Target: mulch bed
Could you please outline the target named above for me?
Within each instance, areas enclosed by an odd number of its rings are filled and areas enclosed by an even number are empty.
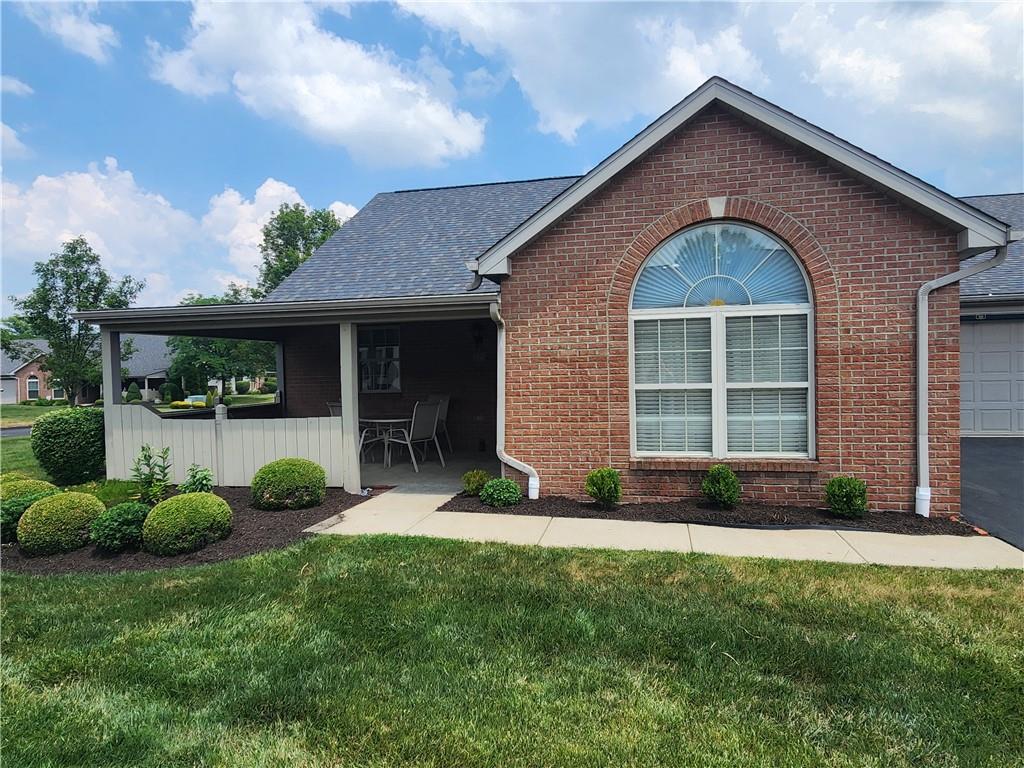
[[[249,505],[250,491],[249,487],[215,487],[212,492],[229,502],[233,513],[232,532],[227,538],[213,543],[198,551],[171,557],[158,556],[142,551],[129,551],[113,555],[105,555],[90,545],[72,552],[40,557],[25,557],[14,543],[0,547],[0,567],[3,571],[35,574],[86,573],[109,573],[125,571],[140,571],[219,562],[286,546],[309,535],[303,532],[305,528],[348,509],[369,498],[350,494],[339,488],[328,488],[323,505],[301,510],[267,511],[255,509]]]
[[[838,518],[825,510],[804,507],[782,506],[743,502],[731,510],[721,510],[698,498],[685,498],[677,501],[623,504],[608,510],[592,502],[580,501],[562,496],[544,496],[536,500],[525,500],[514,507],[498,508],[485,505],[478,498],[460,494],[438,508],[447,511],[660,522],[690,523],[749,528],[820,528],[861,530],[918,535],[939,534],[965,536],[975,535],[979,532],[973,527],[955,519],[922,517],[912,512],[870,511],[861,519]]]

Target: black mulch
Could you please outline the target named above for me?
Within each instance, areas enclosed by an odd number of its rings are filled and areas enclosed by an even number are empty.
[[[563,496],[544,496],[536,500],[526,500],[513,507],[497,508],[484,505],[478,498],[460,494],[438,508],[447,511],[516,514],[523,515],[705,524],[732,527],[773,528],[821,528],[862,530],[920,535],[938,534],[967,536],[977,534],[976,528],[954,519],[922,517],[912,512],[882,511],[869,511],[865,517],[858,519],[839,518],[824,510],[806,507],[782,506],[743,502],[731,510],[720,510],[702,499],[688,498],[676,501],[623,504],[608,510],[592,502],[579,501]]]
[[[91,545],[69,553],[31,558],[23,555],[15,544],[3,545],[0,549],[0,568],[5,572],[40,574],[54,574],[76,572],[110,573],[124,571],[139,571],[218,562],[286,546],[306,536],[304,529],[352,507],[368,498],[347,493],[341,489],[329,488],[321,506],[300,510],[264,511],[249,506],[250,489],[246,487],[216,487],[212,491],[228,502],[233,512],[232,532],[227,538],[213,543],[198,551],[171,557],[163,557],[140,551],[131,551],[113,555],[104,555]]]

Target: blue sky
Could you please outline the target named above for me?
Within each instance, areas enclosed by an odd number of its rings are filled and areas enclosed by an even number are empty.
[[[3,295],[20,294],[32,287],[31,266],[76,233],[86,235],[112,271],[146,278],[148,285],[140,304],[175,304],[186,291],[220,292],[228,281],[254,279],[260,226],[282,202],[300,201],[348,216],[381,190],[583,173],[711,75],[721,75],[959,196],[1024,190],[1021,4],[567,4],[236,4],[134,3],[2,4]]]

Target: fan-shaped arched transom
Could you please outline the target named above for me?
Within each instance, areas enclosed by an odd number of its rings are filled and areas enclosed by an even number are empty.
[[[717,223],[702,225],[685,230],[669,238],[652,253],[642,268],[633,291],[632,309],[691,308],[776,304],[807,304],[810,300],[806,278],[795,258],[785,246],[773,237],[755,228],[735,223]]]

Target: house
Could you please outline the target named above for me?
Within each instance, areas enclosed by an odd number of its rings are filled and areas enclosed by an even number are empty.
[[[965,436],[1012,436],[1024,439],[1024,242],[1010,243],[1005,263],[965,279],[960,286],[961,318],[961,434]],[[1008,223],[1015,229],[1024,230],[1024,193],[962,198],[966,202]],[[991,254],[981,254],[966,263],[970,264],[991,258]]]
[[[133,382],[138,385],[144,401],[159,398],[158,388],[167,380],[172,357],[167,345],[167,336],[135,334],[130,336],[132,353],[123,363],[123,367],[127,372],[127,376],[123,377],[122,382],[125,388]]]
[[[249,424],[260,437],[260,456],[242,456],[232,477],[243,482],[261,460],[279,455],[323,457],[331,483],[359,489],[359,416],[408,415],[415,401],[450,392],[449,430],[457,451],[496,453],[505,472],[536,493],[580,495],[587,470],[607,464],[621,470],[626,499],[668,499],[698,493],[702,474],[715,462],[731,465],[754,498],[817,505],[829,477],[851,473],[868,481],[872,506],[948,516],[959,510],[960,334],[959,280],[1004,261],[1008,244],[1022,236],[1005,214],[954,197],[723,79],[712,78],[583,176],[380,193],[260,304],[118,310],[80,313],[102,327],[106,376],[117,372],[120,333],[185,333],[266,339],[277,343],[282,425]],[[141,430],[114,402],[108,406],[108,460],[118,472]],[[328,419],[330,401],[341,401],[341,418]],[[197,441],[169,433],[168,439],[189,447]]]
[[[42,358],[50,348],[42,339],[30,339],[25,342],[31,347],[25,354],[12,357],[5,352],[0,354],[0,404],[15,404],[25,400],[44,399],[64,399],[66,394],[59,382],[51,382],[48,375],[41,369]]]

